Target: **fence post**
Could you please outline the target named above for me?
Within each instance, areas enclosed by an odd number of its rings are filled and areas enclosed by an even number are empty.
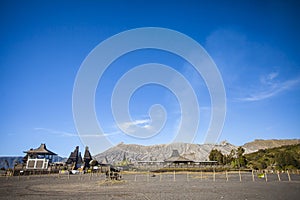
[[[239,175],[240,183],[242,180],[241,173],[239,169]]]
[[[213,180],[215,183],[215,167],[213,170]]]
[[[147,182],[149,182],[149,174],[150,172],[148,170],[147,177]]]
[[[267,172],[265,172],[265,179],[266,183],[268,180],[267,176]]]
[[[255,181],[255,179],[253,169],[252,171],[252,179],[254,183]]]
[[[281,181],[280,174],[278,170],[277,172],[278,180]]]
[[[287,173],[289,181],[291,181],[291,179],[289,171],[287,169]]]
[[[189,183],[189,172],[187,172],[187,180]]]
[[[201,174],[201,180],[202,182],[203,174],[202,176],[202,171],[200,172]]]
[[[174,181],[176,181],[176,176],[175,171],[174,169],[173,180]]]
[[[225,173],[226,177],[226,181],[228,182],[228,174],[226,169]]]

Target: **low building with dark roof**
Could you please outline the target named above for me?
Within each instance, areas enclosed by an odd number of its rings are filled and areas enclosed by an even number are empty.
[[[195,161],[186,158],[182,156],[181,157],[178,151],[178,150],[173,150],[171,157],[170,157],[163,162],[168,163],[171,165],[189,164],[195,163],[193,162]]]

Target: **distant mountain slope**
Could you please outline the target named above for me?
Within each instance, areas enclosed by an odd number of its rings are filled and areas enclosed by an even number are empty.
[[[128,160],[133,162],[138,161],[163,161],[171,156],[173,149],[177,149],[180,155],[192,160],[197,161],[201,161],[208,160],[208,156],[211,150],[215,148],[216,149],[221,150],[223,154],[228,154],[233,149],[237,148],[237,147],[228,143],[223,143],[219,145],[207,144],[200,145],[198,144],[176,143],[169,144],[169,145],[165,144],[157,145],[147,146],[132,144],[127,144],[121,143],[116,146],[111,148],[106,151],[95,156],[96,159],[101,162],[106,159],[110,163],[117,163],[121,161],[125,158]]]
[[[261,150],[248,154],[245,155],[246,159],[250,162],[247,163],[250,168],[259,169],[271,168],[269,169],[275,168],[283,170],[291,169],[300,168],[300,144],[294,144],[292,145],[288,145],[272,148]]]
[[[254,152],[260,149],[266,149],[278,147],[289,145],[291,145],[300,144],[300,139],[292,139],[278,140],[274,139],[270,140],[264,140],[258,139],[251,142],[247,143],[242,146],[246,151],[244,152],[249,153]]]
[[[5,169],[9,168],[13,168],[14,166],[14,164],[19,163],[21,163],[23,158],[24,157],[18,156],[16,157],[12,156],[9,156],[5,157],[0,157],[0,168],[5,168]],[[8,164],[9,166],[6,165]]]
[[[163,161],[171,156],[173,149],[177,149],[180,155],[192,160],[197,161],[203,161],[208,160],[209,153],[212,149],[216,149],[220,150],[224,154],[229,154],[232,149],[237,149],[237,146],[231,144],[227,142],[220,142],[222,143],[217,145],[211,144],[192,144],[182,143],[164,144],[147,146],[132,144],[127,144],[121,143],[116,146],[111,148],[106,151],[101,153],[94,156],[98,161],[103,162],[103,161],[114,164],[121,162],[125,158],[131,162],[142,161]],[[245,148],[245,153],[249,153],[254,152],[260,149],[265,149],[283,146],[285,145],[300,144],[300,139],[295,139],[293,140],[256,140],[252,142],[247,143],[241,147]]]
[[[14,166],[14,164],[18,163],[22,163],[23,161],[22,162],[23,157],[21,156],[2,156],[4,157],[0,157],[0,168],[3,168],[7,169],[7,161],[9,165],[9,168],[13,168]],[[63,158],[59,156],[55,156],[54,159],[55,162],[65,162],[67,158]]]

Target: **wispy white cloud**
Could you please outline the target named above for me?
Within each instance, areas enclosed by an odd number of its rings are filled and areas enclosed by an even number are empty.
[[[56,135],[62,137],[79,137],[79,135],[77,133],[73,133],[69,132],[61,131],[45,128],[34,128],[35,131],[40,131],[42,132],[51,134]],[[88,138],[97,137],[105,137],[115,135],[121,134],[121,132],[120,131],[116,131],[111,133],[98,134],[94,133],[96,134],[86,134],[80,135],[80,137],[90,137]]]
[[[280,94],[281,93],[288,90],[292,89],[300,83],[300,78],[290,79],[291,80],[279,81],[275,79],[279,76],[279,72],[273,72],[266,75],[267,76],[262,76],[260,79],[260,85],[257,87],[260,88],[255,90],[250,94],[248,94],[248,96],[236,99],[239,101],[258,101],[270,98]]]
[[[119,125],[123,131],[124,130],[127,133],[133,133],[135,131],[136,127],[137,126],[148,129],[151,129],[150,122],[151,124],[151,120],[147,119],[142,119],[140,120],[136,120],[129,122],[124,122],[119,124]]]
[[[299,78],[283,78],[283,74],[290,74],[298,71],[294,62],[291,62],[285,52],[283,52],[279,49],[265,43],[261,43],[256,40],[252,40],[246,33],[238,31],[229,27],[225,27],[217,30],[211,33],[206,42],[206,48],[222,72],[223,77],[227,91],[227,96],[230,100],[237,101],[258,101],[276,96],[296,86],[299,82]],[[255,82],[258,74],[265,74],[258,80],[261,82]]]

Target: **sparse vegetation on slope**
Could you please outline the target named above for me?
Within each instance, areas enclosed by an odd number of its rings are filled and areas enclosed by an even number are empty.
[[[224,155],[219,150],[215,149],[210,152],[209,158],[212,162],[212,160],[217,161],[219,165],[225,165],[232,168],[241,168],[260,169],[258,170],[264,169],[277,170],[300,169],[300,143],[295,145],[290,145],[284,146],[268,149],[261,149],[255,152],[243,155],[245,151],[241,146],[236,150],[233,149],[230,154]]]
[[[273,169],[280,170],[295,169],[299,169],[300,167],[300,144],[295,144],[297,145],[291,145],[273,148],[269,149],[259,150],[258,151],[253,153],[247,154],[245,156],[248,161],[248,165],[247,166],[254,169]]]

